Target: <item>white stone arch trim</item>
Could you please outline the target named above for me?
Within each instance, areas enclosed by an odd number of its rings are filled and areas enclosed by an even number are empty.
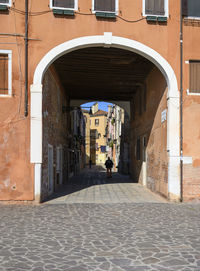
[[[180,170],[179,125],[179,94],[176,76],[170,64],[157,52],[151,48],[139,42],[129,39],[112,35],[109,31],[103,34],[105,35],[88,36],[77,38],[63,43],[50,50],[41,60],[37,66],[34,75],[33,84],[31,87],[31,149],[30,151],[31,161],[35,166],[35,197],[36,199],[40,198],[41,188],[41,175],[42,153],[42,80],[45,73],[49,66],[57,59],[63,55],[79,49],[90,47],[98,47],[100,46],[109,48],[112,47],[132,51],[146,58],[156,65],[165,77],[168,87],[168,94],[167,98],[168,102],[167,133],[167,150],[169,159],[168,176],[168,188],[169,198],[178,200],[180,197]]]

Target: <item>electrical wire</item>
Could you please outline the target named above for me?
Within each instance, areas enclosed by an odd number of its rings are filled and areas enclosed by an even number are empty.
[[[141,21],[147,18],[144,17],[140,18],[136,20],[129,20],[122,17],[123,16],[116,15],[116,17],[126,22],[131,23],[136,23]],[[52,10],[45,10],[47,11],[33,12],[29,12],[29,16],[38,16],[46,14],[52,12]],[[75,12],[75,14],[77,14],[87,16],[95,16],[95,13],[87,13],[79,12]],[[22,15],[25,15],[25,12],[21,10],[11,7],[10,8],[10,9]]]
[[[136,23],[141,21],[147,18],[144,17],[140,18],[141,19],[133,20],[128,20],[118,15],[115,16],[122,20],[129,23]]]

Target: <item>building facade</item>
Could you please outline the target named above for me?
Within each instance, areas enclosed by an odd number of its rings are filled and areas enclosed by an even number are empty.
[[[56,1],[52,0],[18,1],[0,0],[0,127],[0,200],[32,200],[41,201],[52,184],[52,174],[56,175],[59,183],[61,172],[59,165],[46,169],[47,155],[49,151],[49,164],[54,165],[55,153],[60,153],[59,147],[66,144],[65,133],[68,126],[67,117],[61,113],[63,106],[69,106],[72,99],[130,101],[130,167],[132,177],[155,192],[161,194],[170,200],[185,200],[200,199],[200,127],[198,123],[200,115],[200,89],[199,78],[200,55],[199,46],[200,36],[199,32],[200,4],[198,0],[186,0],[182,1],[166,0],[155,1],[151,0],[111,0],[107,1],[89,0]],[[48,142],[49,146],[44,148],[44,142]],[[54,144],[56,151],[51,149]],[[48,177],[46,181],[44,175]]]
[[[129,174],[129,156],[130,156],[129,152],[130,146],[129,147],[130,141],[130,120],[126,111],[117,105],[112,105],[114,106],[109,105],[111,106],[108,106],[107,127],[107,143],[108,155],[113,161],[114,165],[114,169],[123,174]]]
[[[107,112],[102,110],[98,110],[98,103],[95,103],[92,107],[92,113],[90,116],[90,157],[92,161],[92,164],[100,165],[104,165],[107,157],[106,146],[106,134],[107,116]]]

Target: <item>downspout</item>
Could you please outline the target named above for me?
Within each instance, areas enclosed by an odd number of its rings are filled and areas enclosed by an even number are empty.
[[[182,203],[183,199],[183,22],[182,18],[183,18],[182,10],[183,6],[182,5],[182,0],[180,0],[180,200]]]
[[[26,118],[28,115],[28,0],[25,0],[25,95],[24,106],[25,110],[24,108],[24,114]]]

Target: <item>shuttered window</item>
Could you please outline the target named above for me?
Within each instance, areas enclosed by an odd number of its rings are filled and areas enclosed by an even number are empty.
[[[95,11],[114,12],[116,11],[116,7],[115,0],[94,0],[94,9]]]
[[[165,1],[167,0],[145,0],[145,14],[150,15],[165,15]]]
[[[6,54],[0,54],[0,95],[8,95],[8,55]]]
[[[62,8],[67,8],[74,9],[75,7],[75,0],[53,0],[53,7]]]
[[[190,80],[189,80],[190,82],[189,91],[193,93],[200,93],[200,61],[192,60],[190,62]]]
[[[182,0],[182,3],[183,11],[182,11],[184,16],[193,17],[200,17],[200,0]]]

